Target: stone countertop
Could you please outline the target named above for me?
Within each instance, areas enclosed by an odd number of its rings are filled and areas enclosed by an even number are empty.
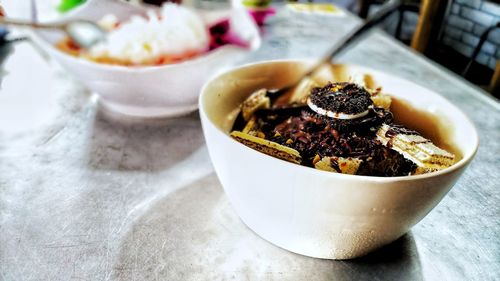
[[[498,280],[500,276],[500,178],[497,171],[500,164],[500,105],[486,94],[454,74],[432,63],[379,31],[375,31],[356,46],[340,57],[339,61],[363,65],[405,78],[438,92],[460,108],[473,120],[479,132],[481,144],[475,160],[450,192],[434,210],[401,239],[365,257],[348,261],[335,261],[314,259],[287,252],[261,239],[242,223],[228,202],[211,164],[204,141],[197,113],[171,120],[144,121],[119,117],[101,110],[92,95],[56,64],[37,52],[30,43],[19,43],[11,50],[4,49],[0,52],[12,52],[3,65],[0,99],[0,280],[352,280]],[[314,57],[360,22],[354,17],[304,16],[281,11],[265,26],[263,47],[247,58],[246,62],[281,58]]]

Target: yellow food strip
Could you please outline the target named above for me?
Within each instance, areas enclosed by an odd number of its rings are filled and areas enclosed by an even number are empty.
[[[229,135],[239,142],[249,147],[261,152],[269,155],[275,157],[294,163],[300,164],[301,160],[300,153],[296,150],[279,144],[265,139],[254,136],[238,131],[234,131]]]

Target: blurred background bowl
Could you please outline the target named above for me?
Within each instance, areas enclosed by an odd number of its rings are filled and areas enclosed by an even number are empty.
[[[217,174],[233,207],[245,224],[263,238],[278,246],[293,252],[312,257],[332,259],[349,259],[364,255],[399,238],[431,211],[452,187],[475,155],[478,145],[478,137],[475,127],[463,113],[440,95],[413,83],[381,72],[350,65],[340,65],[324,68],[316,78],[322,81],[345,81],[353,78],[362,80],[374,87],[382,86],[384,91],[393,96],[393,105],[391,109],[396,115],[396,120],[411,126],[441,145],[452,148],[460,160],[449,168],[433,173],[415,176],[387,178],[349,175],[327,172],[287,162],[256,151],[234,140],[228,135],[241,103],[252,91],[262,88],[279,88],[300,77],[310,63],[305,61],[272,61],[249,65],[232,70],[209,81],[202,91],[199,103],[203,128],[210,155]]]
[[[237,24],[233,25],[234,31],[249,42],[251,48],[247,49],[231,45],[222,46],[204,55],[178,63],[158,66],[142,66],[132,67],[102,64],[69,55],[56,48],[55,44],[63,39],[63,35],[50,31],[40,31],[35,33],[34,39],[45,51],[90,90],[98,95],[100,104],[111,110],[128,115],[142,117],[171,117],[185,114],[197,109],[198,96],[202,85],[210,77],[238,61],[243,55],[260,46],[260,37],[256,26],[243,8],[235,8],[214,14],[207,12],[202,17],[208,21],[212,21],[216,18],[229,16],[232,20],[237,19]],[[58,20],[78,19],[99,20],[105,15],[111,13],[117,16],[119,20],[127,20],[131,15],[143,13],[145,8],[114,0],[90,0],[68,13]]]

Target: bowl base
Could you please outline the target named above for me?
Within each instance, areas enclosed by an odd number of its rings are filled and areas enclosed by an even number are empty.
[[[314,236],[311,240],[306,237],[297,237],[289,239],[284,239],[285,235],[283,234],[276,236],[276,227],[272,230],[267,227],[263,227],[250,218],[246,218],[240,215],[241,212],[236,211],[242,223],[258,236],[264,240],[280,248],[299,255],[313,258],[335,260],[348,260],[362,257],[378,249],[395,241],[407,233],[407,231],[390,238],[385,237],[382,239],[374,237],[368,237],[364,243],[358,239],[354,239],[347,237],[340,238],[339,235],[330,235],[330,239],[321,239]],[[297,231],[288,230],[284,232],[292,233]],[[373,232],[366,235],[374,236]],[[365,243],[369,241],[372,243]],[[361,248],[359,245],[363,245]]]
[[[184,106],[168,107],[146,107],[132,106],[122,105],[110,102],[105,100],[101,98],[97,98],[97,104],[101,110],[109,114],[116,115],[121,115],[134,118],[171,118],[183,116],[193,112],[198,109],[198,105],[196,104]]]

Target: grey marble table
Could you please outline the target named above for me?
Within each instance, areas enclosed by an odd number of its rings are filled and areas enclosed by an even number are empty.
[[[381,32],[375,32],[340,57],[340,61],[364,65],[403,77],[434,90],[449,99],[469,115],[479,130],[481,145],[475,160],[453,189],[433,211],[401,239],[365,257],[348,261],[334,261],[309,258],[282,250],[259,238],[241,222],[230,205],[213,170],[204,141],[197,113],[171,120],[144,121],[122,118],[102,111],[88,92],[60,67],[36,52],[30,43],[18,43],[3,65],[0,99],[0,280],[500,280],[500,158],[500,106],[484,92],[405,47]],[[245,60],[250,61],[281,58],[314,57],[360,22],[354,17],[315,17],[294,15],[282,10],[265,28],[263,47]]]

